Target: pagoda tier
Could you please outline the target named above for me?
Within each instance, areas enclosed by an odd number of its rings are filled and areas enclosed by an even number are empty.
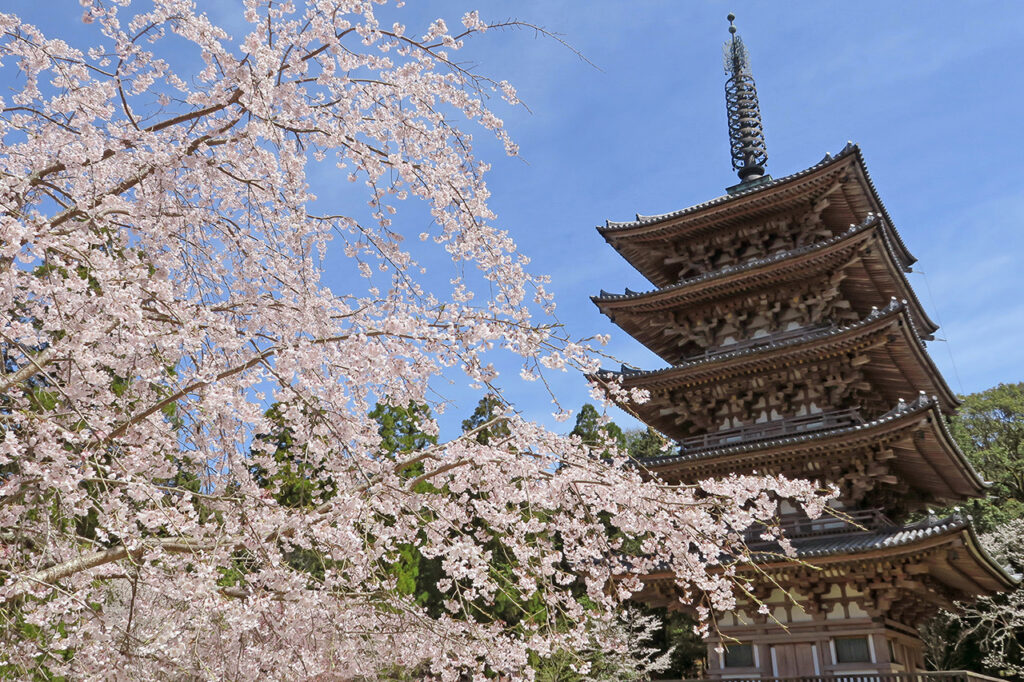
[[[1016,579],[1008,574],[983,551],[969,523],[961,518],[931,519],[910,525],[893,524],[880,510],[864,510],[845,520],[829,518],[811,522],[804,519],[783,526],[800,561],[775,559],[779,546],[767,543],[750,545],[757,557],[756,580],[747,587],[764,606],[741,600],[734,611],[719,616],[719,633],[710,640],[710,677],[766,677],[899,672],[923,667],[920,641],[913,628],[941,608],[952,609],[956,601],[997,593],[1015,585]],[[645,575],[643,601],[684,611],[692,602],[681,600],[672,574]],[[715,650],[721,642],[731,649],[720,657]]]
[[[945,504],[985,494],[986,485],[950,436],[936,399],[922,396],[910,403],[902,402],[878,418],[866,421],[852,411],[827,413],[755,425],[752,429],[725,431],[682,441],[677,454],[645,459],[638,464],[672,485],[753,470],[764,475],[782,475],[834,483],[840,489],[839,502],[849,509],[858,506],[884,506],[890,517],[898,520],[931,504]]]
[[[849,143],[837,156],[828,155],[818,164],[798,173],[671,213],[653,216],[640,216],[633,222],[608,222],[597,230],[624,258],[657,287],[666,287],[688,278],[741,262],[749,258],[792,249],[839,234],[849,225],[862,223],[870,214],[883,216],[883,224],[900,268],[906,269],[915,262],[896,232],[869,176],[859,147]]]
[[[647,395],[647,401],[622,403],[622,407],[678,443],[675,452],[636,463],[647,473],[671,484],[688,484],[707,478],[750,473],[807,478],[838,487],[836,506],[856,522],[799,519],[783,527],[797,551],[798,561],[786,560],[751,535],[751,600],[721,623],[723,638],[709,641],[709,659],[715,664],[717,643],[730,641],[762,653],[759,662],[732,657],[709,670],[713,677],[816,675],[823,671],[880,673],[921,667],[921,645],[913,628],[927,615],[954,602],[1000,591],[1014,582],[979,549],[971,528],[960,520],[898,525],[930,505],[945,505],[984,494],[986,486],[953,440],[944,421],[960,403],[927,353],[924,342],[936,330],[904,276],[913,260],[900,241],[870,183],[859,150],[852,146],[808,170],[776,181],[763,178],[741,184],[732,195],[674,213],[603,228],[602,235],[659,288],[648,292],[593,297],[601,312],[671,365],[654,371],[602,371],[591,377],[599,383],[618,384],[614,396]],[[673,605],[689,600],[669,575],[644,576],[643,601]],[[872,641],[872,655],[844,668],[844,646],[867,648]],[[757,612],[756,598],[768,607],[768,616]]]
[[[729,16],[731,36],[725,45],[726,103],[732,164],[741,181],[721,197],[678,211],[597,228],[605,240],[656,287],[651,291],[592,297],[601,312],[671,366],[653,371],[600,372],[590,377],[616,397],[647,395],[647,401],[619,403],[646,423],[677,441],[676,452],[636,462],[642,472],[671,484],[690,484],[706,478],[751,473],[807,478],[839,488],[832,515],[818,520],[784,512],[779,525],[796,556],[786,558],[777,543],[778,529],[753,529],[746,538],[750,553],[742,562],[721,567],[738,576],[740,601],[733,611],[718,614],[720,632],[708,641],[709,676],[718,679],[880,674],[922,670],[922,644],[914,628],[937,609],[1011,587],[1015,582],[980,548],[970,524],[957,518],[900,525],[927,504],[945,504],[984,494],[985,485],[952,439],[944,421],[959,404],[924,348],[936,329],[905,278],[915,260],[898,235],[872,183],[859,148],[852,144],[808,169],[777,180],[766,174],[767,152],[748,52]],[[668,573],[642,576],[641,600],[674,608],[701,609],[700,595]]]
[[[981,547],[969,521],[956,515],[942,519],[932,518],[909,525],[892,523],[881,510],[871,509],[844,518],[826,517],[812,521],[795,518],[782,526],[800,562],[784,556],[781,548],[774,542],[752,542],[749,546],[756,559],[756,571],[765,571],[782,586],[791,586],[796,604],[779,596],[771,583],[760,583],[753,592],[782,623],[799,621],[800,613],[827,618],[830,614],[837,616],[855,602],[870,618],[887,618],[913,627],[940,608],[953,608],[954,603],[975,595],[990,596],[1015,585],[1018,578],[1009,575]],[[678,609],[686,607],[677,598],[678,590],[672,573],[644,575],[645,600]],[[853,590],[833,590],[831,585],[845,584]],[[751,621],[763,620],[756,612],[745,614]]]
[[[919,334],[927,340],[937,328],[926,313],[906,280],[880,218],[872,215],[864,222],[826,240],[721,269],[650,292],[615,295],[603,292],[591,300],[617,325],[671,364],[763,336],[791,332],[823,325],[840,325],[861,319],[874,309],[888,305],[892,298],[905,301]]]
[[[938,397],[943,412],[952,413],[959,403],[928,355],[903,304],[893,301],[884,310],[875,310],[863,320],[845,327],[812,329],[780,339],[765,336],[739,350],[716,353],[662,370],[605,372],[597,377],[604,381],[618,380],[625,389],[645,389],[650,397],[646,403],[629,405],[635,415],[666,435],[682,442],[700,434],[764,428],[774,422],[826,412],[853,411],[861,419],[871,419],[885,412],[900,400],[914,400],[921,392]]]

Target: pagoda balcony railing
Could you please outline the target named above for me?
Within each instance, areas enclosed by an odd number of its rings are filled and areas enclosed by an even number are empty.
[[[886,516],[882,508],[871,508],[850,511],[828,510],[820,517],[811,520],[802,514],[787,514],[782,516],[777,524],[786,538],[827,537],[861,531],[870,531],[895,526],[894,522]],[[748,543],[756,542],[764,531],[764,526],[747,530],[746,539]]]
[[[827,411],[795,417],[744,425],[684,438],[678,441],[683,454],[696,450],[708,449],[746,442],[786,436],[848,426],[863,424],[864,420],[855,408]]]
[[[962,670],[945,670],[943,671],[925,671],[917,673],[835,673],[828,675],[812,675],[804,677],[735,677],[727,674],[722,679],[731,682],[1003,682],[998,678]],[[719,678],[701,678],[681,680],[677,678],[660,678],[652,682],[706,682],[711,679]]]
[[[717,346],[707,349],[702,352],[686,358],[688,362],[765,345],[777,343],[817,333],[830,328],[826,325],[815,325],[785,331],[781,331],[759,337],[743,339],[730,344]]]
[[[722,679],[731,682],[1003,682],[1000,679],[968,671],[957,670],[953,671],[927,671],[903,673],[845,673],[838,672],[831,674],[809,676],[777,677],[764,676],[736,677],[727,674]],[[660,678],[653,682],[706,682],[710,679],[718,678],[702,678],[681,680],[677,678]]]

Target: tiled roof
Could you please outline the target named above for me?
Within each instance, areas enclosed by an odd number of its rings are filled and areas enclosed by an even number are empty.
[[[763,343],[745,346],[736,350],[720,352],[681,362],[669,367],[653,370],[641,370],[622,365],[620,370],[602,370],[595,376],[612,380],[618,377],[625,379],[654,380],[641,386],[652,389],[657,385],[665,386],[665,382],[671,383],[674,374],[691,375],[687,370],[697,371],[701,368],[742,358],[754,358],[760,355],[797,348],[805,344],[826,345],[833,340],[840,343],[846,340],[838,337],[855,338],[858,332],[866,329],[879,322],[899,316],[905,322],[910,344],[916,344],[921,360],[935,381],[935,385],[927,390],[935,390],[944,400],[940,403],[948,408],[955,408],[961,402],[948,386],[927,350],[927,346],[914,321],[912,314],[901,314],[908,310],[907,301],[892,298],[887,306],[881,309],[875,308],[864,318],[853,323],[837,327],[816,327],[798,335],[788,335],[774,342],[771,336],[762,337]]]
[[[917,399],[910,403],[900,400],[897,406],[875,419],[860,424],[816,431],[811,431],[795,435],[747,441],[733,445],[696,449],[675,455],[659,456],[638,460],[640,464],[653,467],[680,462],[691,461],[765,449],[782,445],[802,443],[865,430],[887,423],[899,418],[924,411],[937,405],[937,399],[921,393]]]
[[[826,154],[820,162],[796,173],[766,182],[752,183],[748,189],[737,188],[734,192],[682,209],[662,214],[652,215],[642,215],[638,213],[634,221],[606,221],[605,225],[597,227],[598,232],[607,238],[618,232],[642,226],[655,224],[697,212],[718,205],[727,203],[783,185],[808,175],[851,156],[857,157],[872,198],[877,205],[888,226],[893,226],[892,220],[878,194],[863,157],[860,147],[849,141],[846,146],[836,155]],[[916,260],[910,253],[896,230],[891,229],[903,261],[908,266],[913,264]]]
[[[596,304],[635,300],[661,293],[681,290],[696,284],[728,277],[737,273],[747,272],[793,258],[825,250],[854,236],[876,227],[882,227],[879,231],[886,252],[893,261],[899,273],[899,258],[895,252],[889,234],[894,231],[885,229],[886,221],[873,214],[868,214],[860,224],[852,225],[845,231],[819,242],[753,259],[737,264],[724,266],[718,269],[695,276],[664,287],[643,292],[636,292],[628,289],[622,294],[614,294],[601,289],[599,296],[592,296],[591,300]],[[920,301],[904,275],[900,273],[896,276],[902,281],[904,291],[926,327],[929,335],[922,338],[931,338],[930,334],[939,327],[929,319]]]
[[[932,518],[908,525],[894,525],[890,527],[863,531],[838,534],[822,537],[794,538],[790,541],[800,558],[823,557],[832,555],[853,553],[904,546],[921,540],[968,527],[969,522],[957,514],[941,519]],[[752,549],[759,550],[759,545],[752,545]]]
[[[922,393],[913,401],[908,403],[901,399],[895,407],[877,418],[858,424],[804,432],[799,434],[748,440],[740,443],[704,448],[696,448],[673,455],[664,455],[637,460],[638,464],[649,469],[659,469],[668,465],[685,462],[693,462],[793,445],[810,443],[835,437],[864,432],[930,410],[936,411],[934,422],[942,435],[951,446],[956,459],[971,480],[982,489],[990,487],[956,444],[940,411],[938,398]]]
[[[811,559],[897,548],[908,546],[923,540],[949,534],[966,532],[977,551],[978,558],[1009,586],[1020,582],[1022,576],[1014,573],[1011,567],[1002,565],[991,556],[979,542],[969,518],[956,514],[942,518],[933,517],[914,523],[856,532],[842,533],[821,537],[794,538],[790,541],[799,559]],[[750,544],[755,556],[760,552],[778,552],[778,545],[774,543],[764,543],[760,545]]]
[[[875,308],[863,319],[845,326],[810,330],[805,334],[772,343],[770,336],[765,338],[765,343],[746,347],[738,350],[718,353],[697,359],[679,363],[670,367],[654,370],[641,370],[627,367],[623,365],[621,371],[601,370],[600,375],[631,377],[650,377],[662,375],[676,370],[694,367],[767,352],[799,345],[811,341],[817,341],[840,335],[864,327],[877,320],[896,315],[906,308],[906,302],[892,298],[888,305],[881,309]],[[912,319],[908,316],[913,334],[922,349],[927,347],[913,324]]]
[[[637,298],[655,293],[676,290],[689,286],[695,283],[718,278],[753,269],[815,251],[824,249],[856,234],[867,230],[879,224],[879,219],[873,215],[869,215],[860,225],[853,225],[847,230],[828,239],[791,250],[783,251],[760,258],[749,260],[737,265],[728,265],[706,273],[682,280],[675,284],[665,287],[645,292],[635,292],[628,290],[623,294],[613,294],[602,290],[598,296],[591,297],[594,302],[616,300],[625,300]]]
[[[662,222],[670,219],[697,212],[707,208],[739,199],[789,182],[812,173],[822,168],[853,154],[859,154],[859,147],[849,142],[845,148],[836,155],[826,154],[820,162],[801,171],[764,183],[752,184],[749,189],[739,189],[733,193],[720,196],[698,204],[664,214],[644,215],[637,213],[635,221],[616,221],[606,220],[605,226],[598,226],[597,230],[602,234],[606,234],[621,230]]]
[[[1010,588],[1020,583],[1022,576],[1014,573],[1011,567],[1003,565],[992,557],[980,543],[969,519],[959,514],[954,514],[943,518],[932,517],[911,524],[893,525],[870,530],[835,533],[831,535],[814,537],[794,537],[789,540],[796,553],[796,558],[813,564],[815,559],[845,555],[854,557],[858,554],[881,550],[898,550],[929,539],[955,535],[966,536],[969,554],[974,556],[980,566],[987,568],[989,575],[1002,585],[1002,589]],[[751,551],[750,559],[759,564],[768,564],[793,561],[788,558],[782,559],[782,547],[775,541],[747,544]],[[724,562],[731,563],[732,557],[722,556]]]

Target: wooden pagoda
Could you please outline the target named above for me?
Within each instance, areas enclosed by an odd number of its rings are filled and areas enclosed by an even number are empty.
[[[751,601],[718,618],[719,633],[709,640],[709,677],[719,679],[914,672],[925,665],[916,626],[940,608],[1012,587],[1014,580],[982,550],[967,519],[926,517],[925,509],[984,494],[985,485],[953,441],[945,423],[959,403],[928,355],[925,344],[936,330],[904,276],[915,261],[898,235],[870,179],[859,147],[851,145],[805,170],[776,180],[764,173],[766,154],[756,94],[743,46],[731,25],[732,39],[726,44],[727,94],[733,161],[742,181],[724,196],[675,212],[598,227],[604,239],[655,286],[651,291],[596,295],[592,300],[611,320],[666,361],[669,367],[648,372],[628,369],[603,375],[650,393],[649,402],[623,406],[679,444],[676,451],[641,464],[669,482],[685,482],[732,473],[782,474],[837,484],[843,516],[811,521],[794,512],[780,519],[802,562],[763,559],[754,593],[768,613]],[[681,609],[672,574],[646,576],[644,601]]]

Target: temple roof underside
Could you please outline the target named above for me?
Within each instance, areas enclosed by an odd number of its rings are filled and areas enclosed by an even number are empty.
[[[616,295],[603,292],[592,299],[599,309],[621,328],[667,361],[673,363],[682,360],[673,338],[664,330],[669,323],[661,320],[669,313],[680,311],[684,314],[697,315],[699,310],[709,308],[726,300],[752,296],[816,279],[826,280],[839,270],[846,274],[840,285],[855,308],[867,311],[874,307],[883,307],[893,298],[906,301],[921,338],[929,339],[938,326],[928,318],[901,270],[896,267],[895,257],[882,229],[880,219],[874,217],[834,238],[798,249],[728,267],[657,290]]]
[[[878,419],[858,422],[852,419],[835,426],[824,414],[817,424],[806,419],[794,425],[789,433],[772,432],[772,422],[755,426],[764,427],[763,436],[748,434],[742,442],[713,442],[708,446],[682,446],[677,454],[645,459],[639,462],[644,468],[669,482],[691,481],[736,472],[777,473],[832,481],[830,467],[843,468],[848,461],[856,461],[859,453],[865,454],[857,471],[849,475],[878,478],[885,485],[902,486],[928,494],[936,501],[952,501],[983,495],[987,485],[956,444],[948,430],[936,399],[921,396],[911,403],[902,402]],[[774,428],[783,430],[786,423],[778,423]]]
[[[811,613],[821,610],[821,596],[829,583],[845,583],[859,586],[870,597],[862,600],[874,616],[896,616],[898,620],[913,625],[940,608],[955,610],[955,601],[991,595],[1015,586],[1020,580],[997,563],[981,546],[968,521],[957,516],[942,519],[930,519],[906,526],[890,525],[862,530],[790,538],[798,559],[813,563],[813,568],[801,562],[780,558],[775,544],[751,544],[759,570],[767,573],[781,586],[805,594],[800,604]],[[645,588],[642,598],[652,604],[678,605],[673,577],[669,573],[644,576]]]
[[[837,156],[828,155],[818,164],[797,173],[681,210],[660,215],[644,216],[638,214],[636,221],[622,222],[609,221],[597,230],[624,258],[656,286],[665,287],[674,283],[673,269],[664,263],[661,246],[674,241],[704,238],[713,232],[735,228],[745,223],[824,205],[823,216],[831,224],[840,225],[859,224],[870,214],[881,214],[888,239],[893,243],[898,266],[904,271],[917,260],[909,252],[894,228],[870,178],[859,147],[850,143]]]
[[[651,392],[652,400],[644,404],[629,404],[624,407],[667,435],[677,438],[685,437],[661,411],[664,406],[656,398],[673,390],[688,389],[710,384],[735,384],[741,388],[753,381],[763,383],[767,375],[844,355],[863,368],[874,388],[892,405],[899,399],[914,400],[920,392],[939,397],[943,411],[951,414],[960,403],[929,356],[904,303],[893,300],[886,308],[874,311],[859,322],[839,328],[812,329],[796,336],[789,334],[776,343],[770,336],[758,339],[761,343],[731,352],[725,346],[718,353],[660,370],[648,371],[628,370],[603,373],[602,378],[621,379],[624,388],[642,388]]]

